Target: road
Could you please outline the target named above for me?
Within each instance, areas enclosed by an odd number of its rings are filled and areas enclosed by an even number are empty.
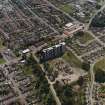
[[[23,1],[24,0],[18,0],[26,9],[30,11],[30,13],[32,13],[34,17],[35,15],[35,18],[39,20],[39,21],[47,26],[54,31],[54,32],[59,34],[59,32],[54,28],[50,25],[48,24],[41,18],[37,15],[26,5],[25,4]]]
[[[59,99],[59,97],[58,97],[56,92],[52,83],[49,79],[47,75],[45,74],[45,78],[47,79],[49,86],[50,84],[50,89],[55,100],[57,105],[61,105],[61,101]],[[44,74],[45,72],[45,70],[44,66],[41,64],[40,65],[41,69]],[[33,54],[36,61],[39,63],[39,59]]]
[[[105,4],[96,12],[95,13],[91,18],[89,21],[89,22],[85,28],[85,30],[88,30],[90,25],[91,25],[92,20],[96,17],[95,16],[105,8]],[[104,1],[104,3],[105,3],[105,2]]]
[[[13,85],[13,87],[12,88],[18,93],[20,101],[23,105],[24,102],[24,105],[28,105],[28,103],[26,101],[24,96],[21,92],[18,87],[18,83],[15,82],[13,78],[9,75],[8,76]]]
[[[90,95],[90,99],[91,105],[94,105],[93,98],[92,99],[93,95],[93,89],[95,88],[93,88],[95,80],[94,70],[94,66],[96,63],[97,62],[101,60],[99,58],[98,61],[97,61],[92,64],[91,65],[90,71],[91,77],[91,82]],[[105,8],[105,5],[103,5],[103,7],[95,13],[93,17],[91,18],[87,28],[88,29],[90,25],[95,16]],[[88,30],[88,31],[94,38],[96,40],[103,46],[105,47],[105,44],[98,38],[90,31]],[[93,53],[95,50],[92,50]],[[103,58],[104,57],[100,58],[103,59]],[[99,47],[99,49],[100,49],[100,48]],[[96,50],[97,50],[97,49],[96,48]]]
[[[71,19],[76,22],[77,20],[69,15],[69,14],[63,11],[62,11],[54,5],[49,1],[47,0],[42,0],[44,1],[49,5],[53,7],[55,9],[59,11],[60,11]],[[79,21],[78,20],[78,22],[79,22]]]
[[[56,92],[52,83],[49,79],[47,75],[45,75],[46,80],[47,79],[49,86],[50,84],[50,89],[55,100],[57,105],[61,105],[61,101],[59,99],[59,97],[58,97]],[[41,65],[42,71],[45,72],[45,69],[44,69],[43,65]]]
[[[103,57],[99,58],[101,59],[96,59],[98,60],[93,63],[93,65],[92,63],[90,68],[91,78],[91,84],[90,93],[90,97],[91,105],[94,105],[94,102],[92,96],[93,98],[93,88],[94,90],[93,86],[94,88],[95,78],[94,71],[94,67],[96,63],[103,59]]]
[[[79,57],[68,45],[66,48],[67,50],[72,52],[81,62],[83,61],[80,55]]]
[[[24,105],[28,105],[28,103],[26,101],[24,96],[21,92],[18,87],[18,83],[14,81],[16,80],[13,79],[13,75],[11,75],[8,73],[8,69],[7,71],[5,67],[5,70],[3,70],[3,75],[4,73],[5,78],[8,78],[8,84],[9,82],[11,87],[14,91],[14,92],[18,93],[18,96],[15,97],[9,100],[7,100],[6,99],[5,104],[7,104],[11,102],[16,101],[18,99],[20,99],[21,104]],[[6,62],[5,64],[0,65],[1,68],[4,68],[4,65],[9,65],[11,62],[12,61],[8,62],[10,61]],[[15,63],[13,62],[18,62],[18,59],[13,59],[12,62]],[[6,83],[7,83],[7,82],[6,81]]]
[[[94,33],[93,33],[89,30],[85,31],[87,32],[91,35],[93,36],[91,37],[95,38],[91,41],[95,41],[95,40],[103,47],[105,47],[105,43],[102,42],[99,38],[94,35]],[[96,51],[102,48],[100,47],[96,48],[95,49],[91,51],[81,55],[80,57],[81,57],[91,54],[91,53]]]
[[[89,55],[92,53],[102,49],[102,47],[99,47],[95,49],[90,51],[91,52],[87,52],[83,54],[80,56],[82,60],[82,57]]]
[[[93,95],[93,89],[95,77],[94,76],[94,71],[93,71],[95,63],[91,65],[90,70],[91,78],[91,82],[90,95],[90,101],[91,105],[95,105],[93,103],[93,97],[92,99]]]
[[[22,0],[17,0],[22,4],[23,4],[24,7],[28,10],[29,10],[29,12],[33,14],[33,16],[37,19],[42,23],[43,23],[51,29],[56,33],[60,33],[58,31],[46,22],[40,17],[37,15],[26,5],[25,4]],[[91,33],[91,34],[94,38],[96,40],[103,46],[105,46],[103,42],[98,39],[91,31],[88,31],[89,27],[91,24],[91,23],[95,16],[105,8],[105,4],[96,12],[95,13],[91,18],[88,24],[86,25],[85,26],[85,30],[86,30]],[[93,105],[94,101],[93,103],[93,97],[92,99],[93,93],[93,89],[95,88],[93,88],[95,80],[93,68],[94,68],[95,63],[94,63],[92,64],[91,65],[90,71],[91,77],[91,82],[90,95],[90,99],[91,105]],[[57,104],[57,105],[61,105],[61,103],[58,96],[57,96],[56,92],[52,83],[49,79],[47,75],[45,75],[45,77],[47,80],[50,86],[50,89],[55,100]],[[19,94],[20,99],[21,97],[22,102],[26,104],[27,105],[26,100],[25,102],[23,95],[22,97],[20,90],[16,87],[18,87],[14,80],[13,81],[12,77],[9,77],[10,81],[13,83],[15,91],[16,90]],[[50,2],[48,0],[44,0],[44,1],[57,10],[61,11],[60,9],[55,6]],[[72,17],[68,14],[62,11],[64,14],[74,21],[75,21],[79,22],[74,18]],[[15,59],[10,61],[7,59],[7,63],[16,62],[20,59],[15,58],[17,59]],[[9,38],[8,34],[3,31],[1,28],[0,31],[4,34],[7,39],[9,39]],[[72,51],[78,59],[82,60],[80,56],[77,56],[75,52]],[[45,70],[43,66],[44,65],[40,65],[42,69],[42,73],[43,71],[45,74]],[[38,58],[34,56],[38,63],[39,63],[39,59]],[[68,50],[72,50],[68,47],[67,48]]]

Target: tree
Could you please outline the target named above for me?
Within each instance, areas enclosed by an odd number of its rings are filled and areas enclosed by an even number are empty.
[[[83,36],[84,34],[84,32],[82,31],[80,31],[75,34],[78,36]]]
[[[97,69],[95,74],[95,78],[96,82],[104,83],[105,81],[105,71],[101,69]]]
[[[84,80],[82,76],[80,76],[77,82],[80,86],[82,86],[84,82]]]
[[[101,5],[97,4],[96,7],[96,9],[100,9],[101,7]]]
[[[50,94],[47,94],[44,101],[45,101],[44,104],[45,105],[55,105],[56,104],[54,99],[53,98],[51,94],[51,92],[48,93]]]
[[[3,58],[2,54],[0,52],[0,58]]]
[[[64,85],[64,95],[67,97],[69,97],[73,95],[73,94],[71,86],[66,85],[65,87]]]
[[[101,27],[99,28],[104,27],[105,27],[105,17],[103,13],[101,12],[98,13],[98,14],[93,20],[91,24],[93,27]]]
[[[87,71],[91,70],[90,69],[90,63],[84,62],[82,64],[82,69],[86,70]]]
[[[27,56],[27,64],[32,65],[37,64],[36,60],[35,60],[33,55],[32,52],[28,58]]]
[[[65,88],[64,89],[63,96],[64,97],[63,100],[64,100],[63,105],[73,105],[74,103],[74,97],[75,93],[73,91],[71,86],[67,85],[63,87]]]

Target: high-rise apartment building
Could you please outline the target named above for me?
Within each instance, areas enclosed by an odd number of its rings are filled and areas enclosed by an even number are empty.
[[[41,61],[45,61],[50,59],[54,59],[53,58],[61,56],[63,53],[64,55],[64,53],[66,49],[65,42],[61,42],[63,43],[60,43],[54,46],[50,47],[46,49],[43,49],[41,52]]]

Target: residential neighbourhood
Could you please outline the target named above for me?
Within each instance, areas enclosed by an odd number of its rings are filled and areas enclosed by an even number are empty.
[[[105,105],[105,0],[1,0],[0,3],[0,105]]]

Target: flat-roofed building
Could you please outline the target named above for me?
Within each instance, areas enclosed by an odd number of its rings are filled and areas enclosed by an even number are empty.
[[[26,49],[21,52],[24,54],[25,54],[31,51],[28,49]]]
[[[54,59],[53,58],[61,56],[63,53],[64,55],[64,53],[66,49],[65,42],[61,42],[63,43],[60,43],[54,46],[50,47],[46,49],[43,49],[41,52],[41,61],[45,61],[50,59]]]
[[[64,30],[63,35],[65,35],[65,37],[67,37],[71,36],[79,31],[84,30],[84,25],[79,23],[69,23],[64,26]]]

